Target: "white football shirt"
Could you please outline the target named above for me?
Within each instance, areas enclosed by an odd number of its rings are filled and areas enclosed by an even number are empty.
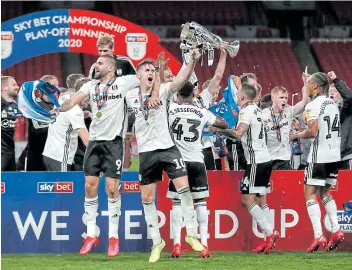
[[[140,89],[139,87],[132,90],[126,95],[126,100],[128,107],[132,108],[136,116],[135,123],[135,129],[138,151],[139,153],[152,151],[160,149],[166,149],[175,145],[172,140],[169,132],[168,123],[168,113],[167,108],[174,92],[170,91],[170,83],[163,84],[160,85],[159,96],[159,100],[161,104],[158,109],[149,110],[148,120],[146,122],[141,106],[139,96]],[[143,102],[151,95],[142,95]],[[147,112],[147,107],[144,111]]]
[[[97,104],[97,96],[95,92],[96,85],[100,82],[97,80],[93,80],[83,85],[79,91],[84,93],[90,97],[90,103],[92,110],[93,119],[89,131],[89,138],[91,141],[96,140],[112,140],[117,136],[124,137],[127,127],[127,107],[125,101],[126,93],[139,85],[139,81],[135,75],[125,75],[127,76],[118,77],[108,89],[106,102],[99,111]],[[100,97],[102,97],[103,90],[106,85],[104,84],[100,84]],[[98,112],[101,112],[101,117],[96,116]]]
[[[200,109],[193,105],[188,105],[184,104],[180,105],[172,103],[169,109],[169,121],[170,133],[184,160],[187,161],[204,163],[204,157],[202,151],[202,141],[201,143],[202,132],[205,125],[213,125],[217,118],[211,112],[206,109]]]
[[[272,160],[265,142],[264,127],[261,110],[260,110],[255,103],[251,103],[241,110],[239,114],[238,125],[245,122],[249,127],[246,133],[242,136],[241,140],[244,151],[245,157],[247,161],[247,164],[257,164],[267,162]]]
[[[208,90],[208,88],[206,88],[200,93],[199,97],[194,99],[194,105],[198,107],[199,108],[203,108],[208,109],[211,105],[213,97]],[[211,147],[213,147],[213,142],[211,136],[204,136],[202,137],[203,149]]]
[[[77,105],[68,111],[60,113],[57,117],[55,122],[49,125],[47,138],[43,152],[43,156],[45,156],[62,163],[71,165],[73,161],[77,149],[78,143],[78,129],[86,127],[84,121],[84,115],[82,109]]]
[[[280,113],[275,113],[274,115],[271,107],[262,110],[262,117],[264,122],[266,134],[267,142],[267,147],[271,156],[272,160],[286,160],[286,161],[291,159],[291,147],[289,137],[291,127],[291,123],[293,118],[292,110],[292,106],[289,106]]]
[[[340,119],[338,106],[336,104],[333,100],[323,95],[317,97],[312,101],[306,105],[306,113],[307,123],[311,120],[318,119],[318,135],[313,141],[311,145],[310,150],[308,157],[308,163],[330,163],[340,161],[341,158],[340,153],[340,146],[341,142],[340,131]]]

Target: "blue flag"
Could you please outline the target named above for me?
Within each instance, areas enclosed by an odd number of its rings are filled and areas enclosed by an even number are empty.
[[[45,81],[38,80],[34,81],[25,82],[21,87],[18,96],[18,107],[24,117],[31,119],[37,120],[43,122],[49,122],[49,123],[54,121],[54,115],[52,115],[45,109],[41,107],[37,97],[38,93],[40,94],[45,94],[50,100],[56,108],[60,107],[58,100],[58,96],[60,95],[60,91],[55,86]]]
[[[211,112],[215,115],[219,117],[224,119],[227,123],[230,129],[237,125],[239,109],[236,102],[236,96],[237,88],[230,76],[228,79],[228,87],[224,90],[222,92],[223,98],[217,103],[213,106],[208,109]],[[214,135],[210,132],[206,132],[206,126],[203,132],[203,136],[210,136]]]

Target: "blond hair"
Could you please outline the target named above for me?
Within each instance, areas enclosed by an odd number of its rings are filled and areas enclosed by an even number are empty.
[[[45,75],[41,77],[40,80],[48,82],[55,79],[58,80],[56,76],[52,75]]]
[[[97,42],[97,47],[104,46],[108,45],[111,50],[114,46],[114,41],[112,37],[108,36],[103,36],[99,38]]]
[[[280,92],[284,93],[288,93],[288,90],[283,86],[276,86],[271,90],[271,94],[274,95],[279,93]]]

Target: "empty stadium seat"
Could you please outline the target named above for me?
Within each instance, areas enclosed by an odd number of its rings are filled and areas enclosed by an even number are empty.
[[[127,2],[115,1],[111,4],[113,8],[112,12],[114,15],[119,16],[134,23],[142,25],[169,25],[182,24],[188,21],[196,21],[201,24],[209,25],[216,24],[225,24],[229,25],[234,24],[248,24],[248,16],[246,7],[243,2],[226,1],[222,2],[209,1],[205,2],[187,2],[183,1],[179,2]]]
[[[324,72],[334,71],[339,78],[343,80],[348,84],[351,89],[352,85],[352,78],[351,80],[352,69],[351,65],[352,61],[352,41],[312,41],[312,47],[317,57],[319,63],[323,69]]]

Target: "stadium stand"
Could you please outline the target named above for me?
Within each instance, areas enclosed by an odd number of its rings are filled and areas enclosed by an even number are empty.
[[[222,82],[222,86],[225,87],[227,83],[226,81],[229,75],[240,75],[243,73],[252,72],[257,74],[259,81],[263,88],[263,94],[268,93],[274,86],[283,84],[291,93],[300,92],[302,84],[301,81],[301,74],[302,72],[295,57],[289,41],[285,40],[281,41],[273,40],[258,40],[256,41],[241,41],[240,53],[233,59],[228,57],[226,70]],[[214,75],[216,64],[208,68],[207,62],[205,57],[202,67],[198,66],[196,68],[196,73],[201,84],[206,80],[210,78]],[[172,41],[164,40],[160,43],[171,52],[176,57],[182,62],[181,53],[179,47],[179,41]],[[219,56],[219,52],[215,51],[215,63],[217,63]]]
[[[344,25],[351,25],[352,23],[352,2],[344,1],[330,1],[330,3],[335,14],[338,20],[339,24]]]
[[[325,40],[312,40],[312,47],[314,51],[318,61],[324,72],[335,71],[335,73],[349,85],[352,85],[351,73],[352,53],[352,41],[347,41]]]
[[[15,77],[19,85],[26,81],[36,80],[41,78],[45,74],[55,75],[58,79],[61,86],[62,82],[62,69],[56,67],[61,67],[61,59],[59,53],[54,53],[35,57],[30,59],[28,59],[11,67],[10,67],[2,72],[5,75],[10,75]]]

